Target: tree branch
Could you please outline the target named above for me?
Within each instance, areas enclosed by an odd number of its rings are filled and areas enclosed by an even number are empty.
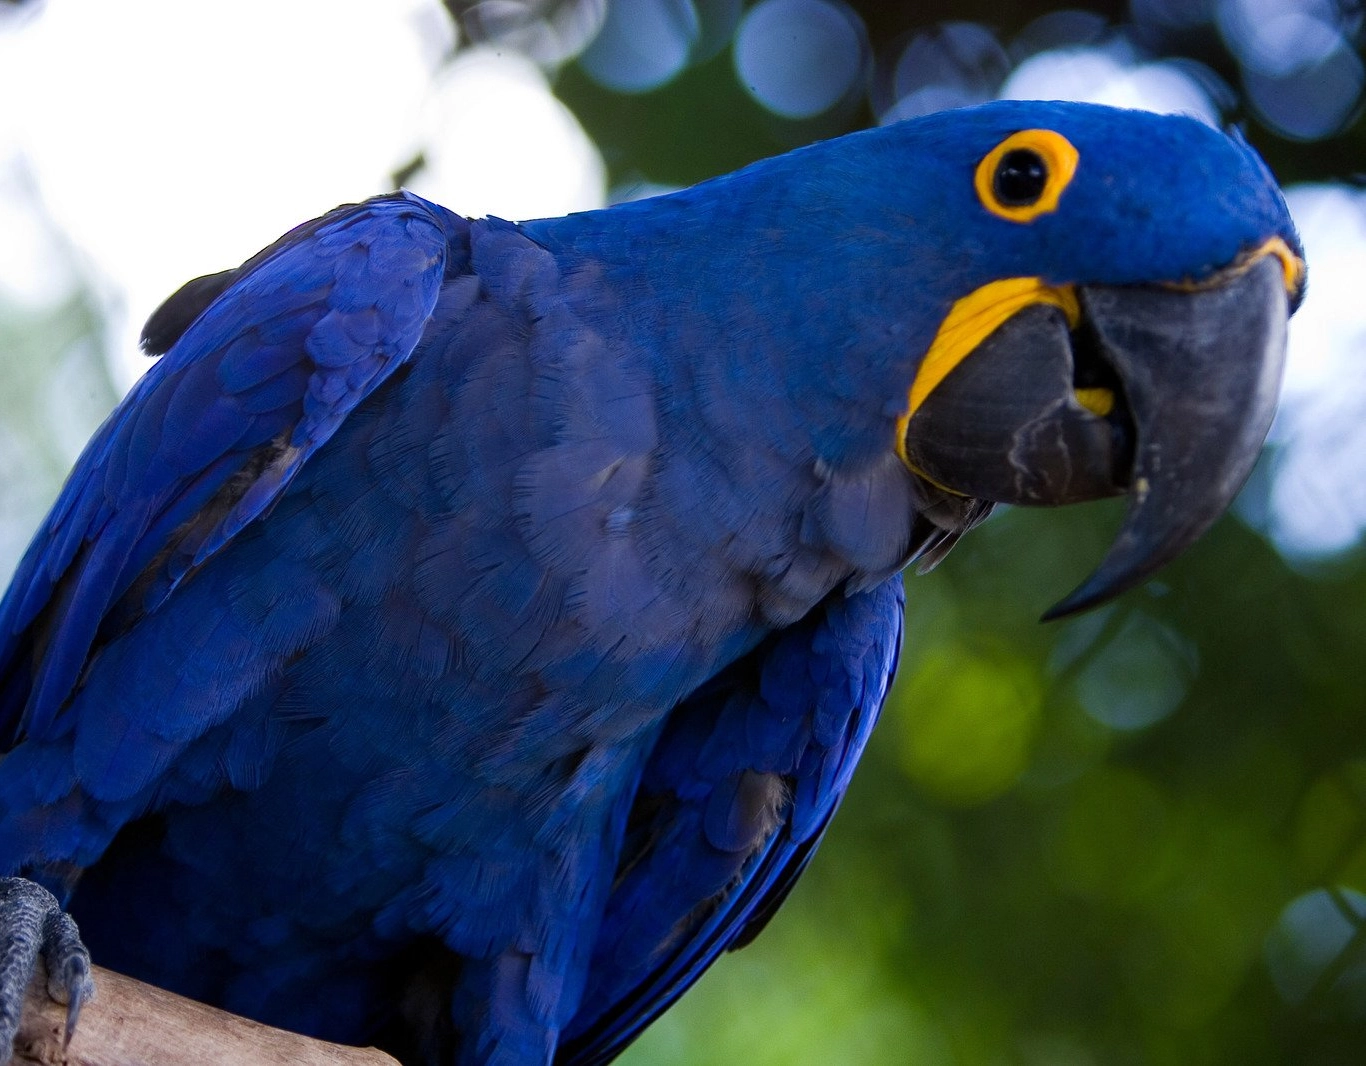
[[[83,1008],[76,1033],[64,1056],[62,1046],[66,1007],[51,1001],[46,992],[46,975],[41,965],[29,987],[21,1026],[14,1045],[14,1062],[20,1066],[176,1066],[192,1063],[201,1066],[397,1066],[396,1060],[377,1050],[332,1044],[259,1024],[100,968],[94,970],[98,995]]]

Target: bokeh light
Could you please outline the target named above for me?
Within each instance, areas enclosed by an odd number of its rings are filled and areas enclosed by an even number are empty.
[[[1246,69],[1274,77],[1284,77],[1298,70],[1322,63],[1345,45],[1340,28],[1336,24],[1337,9],[1332,0],[1223,0],[1218,7],[1218,24],[1225,38]]]
[[[1313,139],[1328,136],[1342,127],[1358,107],[1363,87],[1363,64],[1346,37],[1345,8],[1334,0],[1221,0],[1217,10],[1217,24],[1227,43],[1242,65],[1244,88],[1253,107],[1268,124],[1290,138]]]
[[[940,110],[986,102],[995,97],[1010,68],[1010,58],[994,33],[979,24],[967,22],[950,22],[913,36],[899,56],[884,68],[889,72],[882,85],[881,100],[874,96],[874,105],[883,123],[912,118]]]
[[[1198,653],[1192,644],[1171,627],[1162,624],[1141,611],[1128,612],[1121,625],[1091,652],[1074,679],[1077,700],[1089,715],[1110,728],[1127,731],[1148,727],[1173,713],[1180,706],[1198,669]]]
[[[1185,65],[1163,62],[1135,63],[1131,54],[1122,46],[1092,49],[1076,48],[1040,53],[1024,61],[1002,87],[1001,96],[1013,99],[1067,99],[1164,112],[1188,114],[1216,125],[1220,114],[1204,88]]]
[[[1266,963],[1278,991],[1287,1003],[1298,1007],[1314,996],[1321,1008],[1341,1010],[1366,1018],[1366,895],[1349,888],[1335,887],[1312,890],[1296,898],[1285,908],[1265,944]]]
[[[512,50],[540,64],[552,66],[576,57],[600,35],[609,9],[608,0],[472,0],[451,5],[461,32],[474,46],[485,45],[501,50]]]
[[[907,710],[890,728],[900,733],[902,763],[910,780],[946,802],[971,805],[987,801],[1013,785],[1027,765],[1042,706],[1042,693],[1030,665],[1000,648],[986,653],[963,646],[937,645],[927,650],[915,665],[908,664],[899,700]]]
[[[638,0],[632,4],[611,4],[599,32],[582,57],[582,68],[603,86],[620,92],[639,93],[657,88],[677,76],[684,68],[701,35],[701,25],[697,10],[691,0]]]
[[[1289,355],[1281,409],[1272,435],[1276,448],[1265,527],[1283,553],[1294,560],[1336,554],[1357,544],[1366,528],[1366,377],[1363,373],[1363,355],[1366,351],[1366,302],[1361,299],[1361,279],[1366,276],[1366,193],[1340,185],[1313,185],[1289,189],[1287,196],[1311,265],[1310,286],[1303,306],[1291,323]]]
[[[1364,80],[1362,60],[1357,54],[1342,44],[1320,60],[1297,67],[1286,75],[1268,75],[1254,69],[1244,73],[1244,87],[1250,101],[1267,123],[1287,136],[1302,139],[1317,139],[1336,133],[1358,108]]]
[[[860,19],[839,0],[762,0],[743,18],[735,39],[735,67],[741,82],[757,101],[781,118],[806,119],[827,111],[861,87],[867,52]]]

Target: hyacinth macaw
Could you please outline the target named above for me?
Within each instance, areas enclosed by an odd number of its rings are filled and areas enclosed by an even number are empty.
[[[902,568],[933,563],[996,503],[1051,505],[1127,493],[1128,515],[1108,557],[1056,614],[1092,605],[1142,580],[1208,528],[1242,484],[1267,431],[1304,266],[1285,203],[1265,165],[1242,140],[1186,119],[1072,104],[1014,102],[943,113],[810,146],[668,196],[524,224],[462,217],[406,192],[343,207],[294,230],[239,268],[189,283],[149,320],[144,346],[163,355],[95,434],[17,570],[0,615],[0,929],[0,1020],[6,1045],[34,951],[44,952],[73,1017],[89,990],[88,956],[137,977],[279,1026],[341,1042],[379,1044],[409,1063],[600,1064],[613,1058],[717,958],[757,934],[813,856],[887,696],[902,634]]]

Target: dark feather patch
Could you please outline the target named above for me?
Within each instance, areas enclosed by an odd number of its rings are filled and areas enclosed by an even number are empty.
[[[149,317],[143,328],[139,342],[143,352],[149,356],[158,356],[166,353],[212,302],[228,288],[239,275],[239,267],[191,279],[162,303]]]

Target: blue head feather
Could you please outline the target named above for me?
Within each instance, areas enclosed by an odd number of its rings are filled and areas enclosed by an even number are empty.
[[[587,213],[526,223],[522,229],[571,264],[577,262],[619,293],[619,319],[608,328],[629,344],[664,353],[688,346],[721,362],[690,372],[722,377],[726,386],[749,396],[774,394],[777,381],[790,403],[772,414],[768,443],[801,459],[811,455],[833,467],[858,467],[885,454],[916,368],[953,302],[1000,277],[1039,276],[1054,284],[1123,284],[1203,279],[1274,236],[1298,252],[1300,245],[1281,194],[1259,156],[1243,141],[1190,118],[1082,104],[1008,101],[938,114],[815,144],[673,194]],[[1014,131],[1047,128],[1064,135],[1080,153],[1076,173],[1055,211],[1023,224],[986,210],[974,189],[974,170],[987,154]],[[680,368],[660,364],[655,372],[676,384]],[[718,354],[715,337],[728,338]]]

